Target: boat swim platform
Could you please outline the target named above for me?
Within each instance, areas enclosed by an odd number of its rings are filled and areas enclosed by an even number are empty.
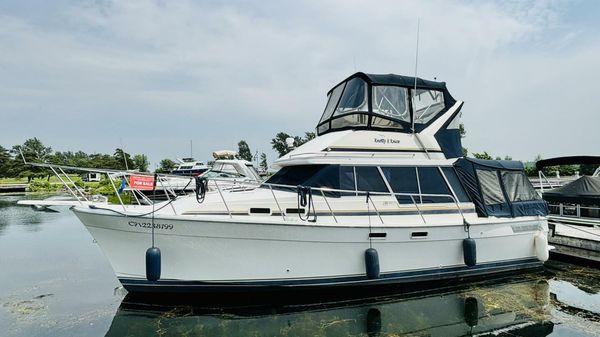
[[[548,224],[549,230],[548,243],[556,248],[550,251],[550,259],[565,260],[572,260],[572,261],[600,266],[600,228],[581,225],[577,225],[549,220]]]

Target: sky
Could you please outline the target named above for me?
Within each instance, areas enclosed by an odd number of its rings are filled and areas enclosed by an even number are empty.
[[[277,157],[269,142],[280,130],[296,136],[313,131],[326,103],[326,91],[355,71],[414,75],[417,22],[420,26],[417,76],[446,82],[453,97],[465,102],[462,115],[467,134],[462,144],[471,151],[528,161],[539,155],[546,157],[565,155],[599,155],[600,98],[600,1],[473,1],[318,0],[298,1],[160,1],[58,0],[0,1],[0,145],[8,148],[35,136],[55,150],[109,153],[122,146],[129,153],[147,153],[153,167],[162,159],[188,157],[192,140],[194,158],[208,160],[213,150],[236,149],[238,140],[245,139],[253,151],[266,152],[270,163]]]

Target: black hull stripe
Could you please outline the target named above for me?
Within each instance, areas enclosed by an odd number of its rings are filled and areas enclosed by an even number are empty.
[[[372,212],[340,212],[334,211],[334,215],[337,217],[342,216],[367,216],[369,215],[374,216],[378,215],[374,211]],[[380,216],[401,215],[419,215],[419,211],[410,211],[379,211]],[[422,210],[421,214],[425,215],[438,214],[454,214],[461,213],[457,210]],[[196,212],[192,211],[181,213],[184,215],[228,215],[229,213],[225,211],[221,212]],[[317,212],[317,216],[331,216],[331,212],[322,211]],[[471,214],[475,213],[475,209],[471,208],[472,209],[463,209],[462,214]],[[248,212],[231,212],[232,215],[248,215]],[[281,212],[275,211],[270,214],[272,216],[281,216]],[[253,213],[252,216],[268,216],[265,214]],[[298,213],[287,213],[286,216],[292,216]]]
[[[119,278],[119,280],[129,292],[150,292],[154,293],[183,292],[227,292],[260,291],[273,291],[289,289],[312,289],[346,287],[355,287],[412,283],[443,280],[455,278],[465,278],[523,270],[541,268],[543,263],[534,258],[491,263],[481,264],[473,267],[461,266],[418,271],[385,273],[378,279],[372,280],[363,275],[357,276],[323,278],[319,279],[269,280],[257,280],[233,282],[217,282],[170,280],[149,281],[139,278]]]

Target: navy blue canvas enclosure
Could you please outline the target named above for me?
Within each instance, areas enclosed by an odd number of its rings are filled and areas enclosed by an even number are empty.
[[[486,217],[490,216],[501,217],[536,216],[536,215],[545,216],[548,212],[547,204],[537,193],[524,173],[522,163],[517,161],[491,160],[482,160],[470,158],[462,158],[456,161],[454,165],[461,181],[472,200],[479,216]]]

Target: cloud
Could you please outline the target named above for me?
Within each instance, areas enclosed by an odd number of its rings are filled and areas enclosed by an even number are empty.
[[[274,158],[268,142],[278,130],[299,134],[314,127],[324,106],[326,90],[356,70],[378,73],[414,74],[416,20],[420,17],[419,76],[446,81],[455,98],[467,101],[463,114],[468,133],[465,142],[469,149],[528,159],[539,153],[546,155],[569,153],[575,143],[588,153],[595,151],[592,122],[582,126],[587,135],[564,123],[565,110],[573,120],[599,122],[591,112],[598,108],[592,99],[595,87],[591,69],[598,69],[597,25],[580,26],[566,19],[566,13],[579,3],[555,1],[476,2],[470,1],[309,1],[289,3],[269,2],[203,2],[183,1],[125,1],[61,2],[46,9],[48,16],[24,8],[4,8],[0,17],[0,44],[7,47],[0,54],[0,113],[9,131],[0,135],[0,143],[7,147],[34,135],[58,149],[71,149],[74,143],[86,151],[112,152],[121,137],[131,152],[147,152],[153,162],[187,153],[188,139],[194,139],[198,157],[206,158],[215,149],[234,148],[240,138]],[[567,137],[547,137],[557,126],[574,134]]]

